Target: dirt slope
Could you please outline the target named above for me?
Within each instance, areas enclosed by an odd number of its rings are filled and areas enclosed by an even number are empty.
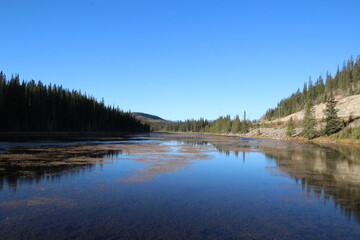
[[[360,94],[356,95],[354,95],[342,98],[337,97],[336,99],[338,102],[336,106],[336,107],[339,111],[338,116],[345,120],[348,120],[352,118],[359,118],[360,116]],[[266,122],[280,122],[278,121],[284,122],[288,121],[291,117],[296,121],[300,121],[303,119],[304,115],[304,110],[297,112],[290,115],[286,117],[269,121],[263,121]],[[325,117],[324,115],[324,111],[326,107],[326,104],[322,103],[314,106],[315,115],[316,119],[321,119]]]

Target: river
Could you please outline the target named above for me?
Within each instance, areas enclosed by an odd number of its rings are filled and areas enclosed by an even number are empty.
[[[0,142],[0,239],[285,239],[360,239],[360,148],[348,146],[309,144],[285,141],[191,134],[164,134],[153,133],[123,138],[104,138],[88,141],[81,140],[71,141]]]

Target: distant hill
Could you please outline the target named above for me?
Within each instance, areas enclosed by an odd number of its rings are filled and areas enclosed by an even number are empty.
[[[167,120],[163,119],[162,118],[158,116],[145,113],[137,112],[132,113],[134,116],[140,119],[147,120],[147,121],[160,122],[167,122]]]

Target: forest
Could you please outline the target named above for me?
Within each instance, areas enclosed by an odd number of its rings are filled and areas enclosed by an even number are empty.
[[[44,85],[41,81],[35,82],[34,80],[28,81],[20,81],[19,75],[12,76],[9,81],[3,72],[0,72],[0,131],[66,131],[81,132],[104,131],[150,131],[149,125],[138,120],[129,112],[125,112],[116,107],[105,106],[104,101],[99,102],[92,96],[84,94],[79,91],[66,89],[61,86],[53,85]]]
[[[213,122],[202,118],[198,120],[192,119],[174,122],[166,121],[145,121],[137,118],[130,112],[125,112],[117,107],[105,106],[103,98],[101,102],[90,95],[82,94],[81,91],[71,90],[55,85],[45,85],[40,81],[20,81],[19,75],[12,76],[8,81],[4,73],[0,71],[0,131],[72,131],[81,132],[104,131],[163,131],[186,132],[241,133],[246,133],[253,124],[246,117],[246,111],[241,121],[238,115],[233,119],[228,115],[220,117]],[[342,68],[338,68],[334,78],[328,71],[324,77],[319,75],[314,84],[311,78],[304,85],[302,91],[298,90],[289,97],[281,100],[275,108],[267,110],[264,118],[268,120],[289,115],[305,108],[306,103],[310,101],[314,104],[325,103],[330,95],[338,95],[347,96],[360,93],[360,55],[355,61],[352,57],[343,63]]]
[[[280,117],[284,117],[303,109],[308,101],[311,100],[313,104],[325,103],[331,93],[334,95],[350,96],[348,95],[360,94],[360,54],[355,61],[352,56],[346,61],[344,61],[341,70],[338,65],[337,71],[334,77],[329,73],[326,73],[325,77],[319,76],[314,83],[310,76],[308,83],[304,83],[302,91],[299,89],[289,97],[281,100],[274,109],[268,109],[264,117],[265,119],[270,120]]]
[[[168,121],[164,122],[149,122],[152,131],[163,131],[186,132],[198,132],[221,133],[246,133],[249,129],[252,123],[248,120],[246,120],[246,112],[244,112],[244,119],[241,121],[238,115],[233,119],[231,119],[230,115],[220,117],[214,121],[211,122],[205,119],[200,118],[199,120],[190,119],[185,121],[171,122]]]
[[[183,121],[178,121],[174,122],[170,121],[165,121],[157,122],[155,121],[149,122],[151,131],[163,131],[184,132],[200,132],[203,128],[209,124],[208,120],[202,119],[202,118],[198,120],[190,119]]]

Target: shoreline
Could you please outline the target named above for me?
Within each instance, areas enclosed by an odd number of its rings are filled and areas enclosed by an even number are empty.
[[[0,132],[0,141],[9,141],[24,140],[28,141],[35,140],[67,140],[67,141],[83,139],[86,140],[105,140],[109,138],[125,138],[138,135],[151,134],[157,133],[166,134],[199,134],[204,135],[225,136],[229,137],[252,138],[258,139],[281,140],[297,142],[336,144],[352,145],[353,146],[360,147],[360,139],[338,139],[324,136],[309,140],[302,137],[287,137],[283,136],[279,137],[274,137],[267,135],[256,135],[247,133],[243,134],[224,133],[204,132],[177,132],[167,131],[145,132],[130,132],[126,131],[122,132],[64,132],[61,131],[57,132]],[[279,130],[283,131],[285,129],[268,128],[268,132]]]
[[[209,135],[220,136],[235,137],[248,138],[263,139],[276,140],[280,140],[298,142],[308,143],[329,144],[334,144],[351,145],[355,147],[360,147],[360,139],[337,139],[333,138],[325,137],[324,136],[309,140],[305,138],[301,137],[284,137],[276,138],[268,136],[251,135],[245,134],[222,133],[204,132],[172,132],[168,131],[160,132],[160,131],[156,133],[165,133],[180,134],[178,133],[187,134],[198,134]]]

